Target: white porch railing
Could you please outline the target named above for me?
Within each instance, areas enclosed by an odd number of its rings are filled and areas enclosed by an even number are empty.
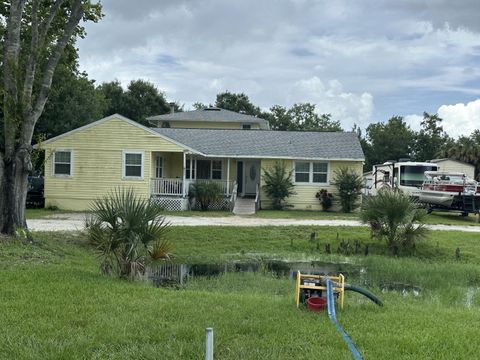
[[[183,179],[163,178],[151,178],[151,195],[183,196]],[[214,182],[220,185],[224,194],[228,196],[232,193],[234,181],[218,180],[214,180],[200,179],[192,180],[186,179],[185,194],[187,196],[190,185],[194,183],[199,183]]]
[[[183,183],[182,179],[164,178],[151,178],[151,195],[162,195],[179,196],[183,195],[182,191],[183,191],[182,183]]]

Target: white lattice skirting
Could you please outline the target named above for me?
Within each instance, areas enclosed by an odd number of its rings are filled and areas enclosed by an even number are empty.
[[[166,211],[181,211],[188,210],[189,206],[189,203],[187,198],[175,197],[157,196],[153,196],[152,195],[151,200],[160,206]]]

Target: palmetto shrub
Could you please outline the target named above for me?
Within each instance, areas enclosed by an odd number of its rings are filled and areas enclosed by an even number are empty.
[[[198,202],[202,211],[207,211],[213,203],[219,200],[223,197],[223,189],[221,185],[215,182],[211,181],[205,182],[198,182],[191,185],[190,192],[189,196],[195,198],[196,202]]]
[[[370,225],[372,232],[372,236],[380,240],[385,240],[390,251],[396,256],[401,249],[411,251],[415,246],[416,241],[425,237],[428,231],[424,222],[426,211],[419,206],[418,202],[399,191],[395,191],[391,189],[384,188],[378,192],[377,196],[372,196],[367,199],[360,215],[362,221]]]
[[[292,171],[287,171],[286,164],[282,161],[276,161],[271,169],[264,169],[263,179],[265,183],[263,189],[271,200],[273,209],[280,210],[288,206],[286,203],[287,198],[295,193],[293,190],[294,186],[292,179]]]
[[[155,203],[136,195],[132,189],[117,189],[104,197],[96,200],[90,205],[91,214],[87,216],[86,225],[89,241],[96,249],[102,259],[101,268],[103,272],[116,272],[120,277],[133,278],[144,273],[146,261],[150,259],[155,260],[169,257],[173,246],[164,238],[169,225],[165,220],[165,217],[160,215],[162,209]]]
[[[340,200],[340,204],[343,212],[349,213],[358,207],[358,200],[361,194],[361,191],[364,185],[362,177],[354,172],[347,168],[341,168],[335,172],[332,184],[336,186]]]

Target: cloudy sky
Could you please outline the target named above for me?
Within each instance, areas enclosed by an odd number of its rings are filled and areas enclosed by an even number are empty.
[[[385,121],[393,115],[402,115],[413,128],[418,128],[423,111],[437,113],[445,119],[444,128],[453,136],[467,134],[480,127],[480,1],[476,0],[331,0],[327,1],[313,0],[102,0],[105,16],[100,23],[87,25],[87,38],[79,42],[81,68],[99,82],[117,79],[125,86],[132,79],[141,78],[152,82],[165,93],[169,101],[177,101],[189,109],[194,102],[212,103],[217,93],[226,90],[246,93],[254,104],[266,109],[276,104],[290,106],[296,102],[314,102],[319,113],[330,113],[349,130],[354,122],[364,127],[372,122]]]

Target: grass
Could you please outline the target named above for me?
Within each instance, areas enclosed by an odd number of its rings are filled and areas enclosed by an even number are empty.
[[[40,208],[27,208],[25,211],[25,217],[28,219],[42,219],[51,216],[56,215],[61,215],[67,213],[72,213],[72,211],[55,210]]]
[[[443,212],[435,211],[427,216],[427,223],[430,224],[458,225],[459,226],[469,225],[480,226],[480,224],[476,220],[476,216],[472,214],[466,217],[460,216],[458,212]]]
[[[358,219],[358,213],[349,213],[333,212],[331,211],[327,212],[319,211],[297,210],[259,210],[255,216],[260,218],[285,219],[313,219],[318,220],[341,219],[354,220]]]
[[[178,289],[155,288],[145,283],[124,281],[101,275],[98,270],[98,260],[81,233],[36,233],[36,242],[24,244],[20,241],[0,241],[0,322],[2,326],[0,359],[203,359],[204,328],[211,325],[215,331],[215,359],[309,359],[314,358],[351,359],[347,347],[325,314],[315,314],[296,309],[293,298],[294,284],[287,279],[261,273],[227,274],[219,277],[194,279]],[[367,270],[364,274],[348,276],[346,281],[367,286],[381,297],[386,305],[381,309],[357,294],[347,293],[345,310],[338,313],[339,320],[366,359],[427,359],[476,358],[480,348],[480,343],[476,341],[477,325],[480,321],[480,244],[475,234],[447,232],[432,232],[428,239],[418,245],[415,257],[405,256],[394,258],[385,253],[382,245],[371,241],[367,229],[340,227],[249,228],[201,227],[197,228],[171,228],[169,236],[175,244],[178,261],[196,262],[272,258],[305,259],[352,263]],[[370,256],[337,254],[337,245],[342,239],[357,240],[370,246]],[[420,296],[393,291],[382,293],[379,287],[384,281],[411,284],[422,288]],[[316,231],[321,245],[320,250],[309,240],[311,231]],[[334,254],[327,254],[322,250],[325,243],[331,243]],[[461,260],[455,260],[454,251],[459,246],[461,250]],[[470,301],[466,298],[469,291],[472,295]]]

